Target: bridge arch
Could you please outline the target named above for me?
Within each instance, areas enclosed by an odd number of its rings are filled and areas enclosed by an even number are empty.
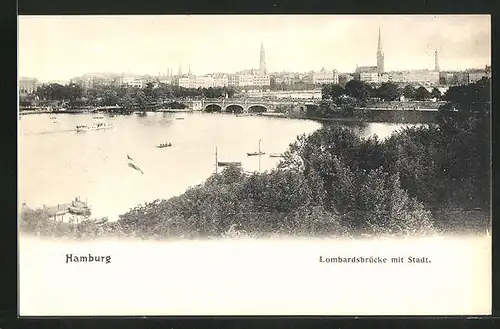
[[[241,113],[245,112],[245,107],[244,109],[243,105],[237,104],[230,104],[225,107],[225,112],[234,113]]]
[[[222,107],[220,105],[212,103],[208,104],[206,104],[204,108],[204,112],[212,113],[213,112],[222,112]]]
[[[248,108],[248,112],[251,113],[260,113],[267,112],[269,107],[262,104],[253,104],[255,105],[250,105]]]

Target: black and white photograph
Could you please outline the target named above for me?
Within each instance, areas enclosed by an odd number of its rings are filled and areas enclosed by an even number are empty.
[[[18,16],[18,280],[20,316],[373,315],[489,315],[491,306],[491,15],[456,15],[126,15]]]

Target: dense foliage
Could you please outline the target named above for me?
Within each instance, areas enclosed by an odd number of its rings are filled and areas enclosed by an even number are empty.
[[[69,107],[100,106],[113,106],[118,105],[126,108],[143,107],[153,104],[170,102],[175,99],[203,97],[208,98],[233,97],[237,89],[230,87],[202,88],[185,88],[162,83],[148,83],[144,88],[132,87],[124,87],[104,85],[86,89],[75,83],[64,85],[53,83],[38,87],[35,93],[34,97],[23,97],[22,106],[29,106],[49,104],[63,104]]]
[[[442,95],[440,91],[435,87],[430,93],[426,88],[421,86],[417,89],[411,85],[408,85],[401,89],[397,84],[390,82],[384,82],[378,87],[362,81],[356,80],[351,80],[343,87],[337,84],[325,84],[322,88],[322,98],[326,100],[331,100],[338,104],[338,102],[347,97],[354,99],[360,104],[370,98],[376,98],[385,101],[393,101],[398,100],[402,96],[410,100],[417,100],[419,101],[428,100],[432,98],[440,99]]]
[[[402,88],[397,84],[390,82],[383,83],[378,86],[357,80],[351,80],[343,87],[337,84],[325,84],[322,88],[322,100],[316,104],[310,104],[305,112],[301,113],[302,117],[314,119],[343,119],[371,122],[421,123],[427,123],[435,121],[435,113],[422,111],[394,111],[394,108],[408,110],[422,108],[437,108],[443,98],[440,91],[434,87],[431,92],[424,87],[415,88],[412,84]],[[378,108],[378,111],[372,111],[371,108]]]
[[[95,238],[101,236],[120,235],[124,235],[119,228],[118,223],[108,223],[106,218],[97,220],[93,219],[88,219],[83,221],[73,222],[65,222],[51,218],[48,212],[43,209],[35,209],[25,208],[20,212],[19,223],[19,231],[22,233],[27,233],[42,236],[67,237],[82,238]]]
[[[228,167],[221,173],[212,175],[205,183],[191,188],[180,196],[139,206],[121,216],[115,227],[121,234],[154,237],[218,237],[230,234],[245,234],[257,236],[273,234],[328,236],[351,235],[376,235],[401,236],[431,234],[443,229],[459,230],[458,226],[447,227],[457,210],[462,216],[460,225],[466,226],[468,221],[483,221],[488,219],[490,180],[490,80],[484,79],[468,86],[451,87],[444,96],[448,103],[439,110],[437,124],[406,128],[383,140],[374,137],[362,139],[349,128],[327,125],[308,136],[302,135],[290,146],[278,168],[264,173],[246,173],[237,167]],[[468,210],[483,209],[479,216],[466,215]],[[33,231],[33,224],[27,216],[24,226]],[[363,94],[354,86],[355,93]]]

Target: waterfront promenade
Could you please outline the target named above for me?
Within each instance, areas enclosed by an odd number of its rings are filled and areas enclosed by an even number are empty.
[[[212,99],[177,99],[170,101],[180,103],[185,105],[186,109],[176,109],[164,107],[165,102],[161,103],[150,104],[142,108],[138,106],[132,109],[128,109],[118,106],[112,106],[86,107],[66,109],[50,108],[20,108],[19,115],[46,113],[75,113],[108,112],[126,112],[131,113],[137,111],[146,112],[150,111],[169,112],[184,112],[197,111],[220,112],[275,112],[280,106],[284,106],[302,108],[312,105],[319,105],[321,99],[269,99],[264,97],[260,98],[248,98],[236,97],[234,98]],[[359,110],[388,111],[436,111],[446,102],[416,101],[391,101],[389,102],[369,102],[364,106],[355,108]]]

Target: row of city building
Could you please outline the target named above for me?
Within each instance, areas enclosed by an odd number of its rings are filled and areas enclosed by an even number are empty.
[[[123,74],[88,74],[72,79],[71,82],[80,85],[82,88],[87,89],[103,85],[134,87],[142,88],[151,83],[155,84],[162,83],[173,85],[186,88],[197,88],[224,87],[229,86],[250,89],[270,88],[273,84],[291,84],[300,82],[312,85],[319,85],[331,83],[339,83],[339,73],[335,70],[327,70],[323,69],[316,72],[309,72],[304,74],[284,73],[268,74],[266,66],[265,48],[261,43],[259,69],[243,70],[232,74],[218,73],[202,75],[196,75],[192,74],[190,66],[187,74],[183,74],[180,64],[178,73],[174,75],[172,69],[167,69],[167,74],[158,74],[158,76]],[[36,90],[37,80],[23,78],[20,82],[20,89],[21,93],[30,93]]]
[[[417,84],[430,86],[449,85],[456,85],[472,83],[477,81],[484,77],[491,77],[491,67],[487,66],[483,69],[474,69],[462,71],[441,71],[440,68],[437,49],[434,53],[434,70],[413,70],[385,72],[385,55],[382,47],[381,32],[379,28],[377,49],[376,56],[376,66],[357,66],[356,70],[352,76],[355,79],[369,83],[377,83],[392,82],[400,84]]]
[[[318,72],[312,72],[301,74],[277,73],[276,75],[270,74],[260,74],[258,70],[245,70],[232,74],[219,73],[203,75],[195,75],[190,73],[181,75],[160,75],[156,76],[144,75],[122,74],[118,75],[90,74],[71,79],[70,83],[75,83],[86,89],[107,85],[111,86],[134,87],[143,88],[149,83],[157,84],[162,83],[188,88],[196,88],[225,87],[229,86],[238,87],[269,87],[273,84],[292,84],[301,81],[305,83],[319,85],[327,83],[339,83],[339,74],[334,70],[322,70]],[[30,93],[36,90],[37,83],[36,79],[24,78],[20,78],[20,91],[23,93]]]
[[[92,88],[102,85],[122,86],[143,88],[149,83],[157,84],[162,83],[188,88],[198,88],[223,87],[230,86],[251,89],[269,88],[274,85],[292,85],[298,83],[319,86],[325,84],[337,84],[344,85],[349,81],[354,79],[369,83],[379,84],[386,82],[392,82],[400,84],[417,84],[427,86],[452,85],[472,83],[486,76],[491,77],[491,67],[487,66],[482,70],[471,70],[452,72],[440,71],[437,50],[435,54],[435,70],[414,70],[386,72],[384,66],[384,53],[382,49],[381,34],[379,29],[376,66],[363,66],[357,67],[354,73],[340,73],[336,70],[323,69],[304,73],[290,73],[286,72],[269,74],[266,67],[265,50],[261,43],[259,68],[237,72],[232,74],[218,73],[202,75],[193,75],[190,66],[187,74],[183,74],[181,67],[175,76],[171,68],[167,69],[167,74],[161,74],[157,76],[125,74],[89,74],[70,80],[85,89]],[[20,90],[22,94],[35,92],[38,83],[36,79],[20,78]]]
[[[378,83],[391,82],[399,84],[415,84],[433,86],[446,85],[459,85],[472,83],[477,81],[484,77],[491,77],[491,66],[487,66],[483,69],[473,69],[462,71],[443,71],[417,70],[399,71],[379,73],[376,69],[376,67],[370,70],[369,67],[360,67],[352,76],[355,79],[369,83]]]
[[[113,86],[121,86],[143,88],[149,83],[157,84],[162,83],[188,88],[208,88],[233,86],[242,88],[265,87],[302,83],[318,86],[324,84],[339,84],[343,86],[349,81],[354,79],[369,83],[379,84],[386,82],[391,82],[404,85],[411,84],[429,86],[443,86],[467,84],[475,82],[484,77],[491,77],[491,66],[487,66],[483,69],[473,69],[462,71],[447,71],[413,70],[378,73],[375,69],[369,70],[364,67],[358,68],[355,73],[339,73],[335,70],[329,70],[323,69],[317,72],[299,73],[286,73],[286,72],[261,75],[252,70],[231,74],[218,73],[205,75],[197,75],[189,74],[180,76],[166,75],[151,76],[147,75],[129,75],[125,74],[112,76],[100,75],[88,75],[72,79],[71,82],[79,85],[85,89],[108,85]],[[20,78],[19,85],[20,94],[32,94],[40,84],[35,78]]]

